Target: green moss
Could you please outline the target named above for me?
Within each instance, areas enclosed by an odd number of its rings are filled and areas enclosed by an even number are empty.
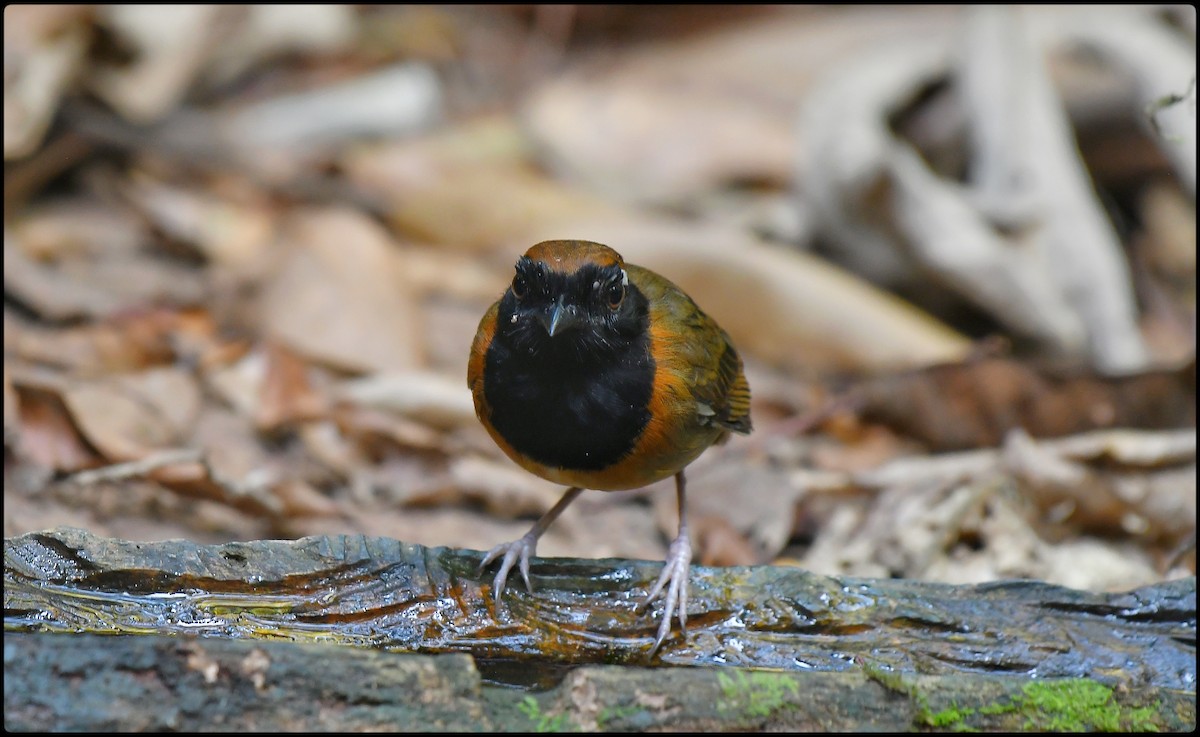
[[[980,714],[989,716],[994,715],[1000,715],[1016,711],[1016,707],[1009,703],[1004,704],[994,704],[982,707],[978,711]]]
[[[540,733],[551,732],[578,731],[569,721],[567,713],[552,716],[541,712],[540,704],[534,696],[526,696],[517,708],[533,722],[533,731]]]
[[[767,717],[789,704],[787,695],[798,696],[799,685],[788,675],[780,673],[752,670],[735,670],[731,676],[723,672],[719,673],[717,677],[724,698],[719,700],[717,706],[720,712],[730,711],[758,718]]]
[[[1090,679],[1058,679],[1024,684],[1021,693],[1007,700],[974,708],[952,703],[949,708],[933,711],[926,696],[913,681],[895,672],[887,671],[867,662],[859,662],[866,676],[892,691],[907,695],[915,705],[914,727],[959,731],[975,731],[966,721],[970,716],[994,717],[1017,713],[1025,718],[1024,729],[1047,731],[1158,731],[1159,727],[1153,718],[1159,709],[1159,703],[1139,708],[1123,706],[1114,697],[1112,688]]]
[[[632,705],[625,705],[623,706],[613,705],[603,708],[596,719],[597,727],[597,731],[604,731],[608,729],[612,720],[625,720],[645,711],[640,707]]]
[[[1086,679],[1071,679],[1029,683],[1024,686],[1022,695],[1013,699],[1014,706],[1027,718],[1025,728],[1058,731],[1159,731],[1152,717],[1157,710],[1157,705],[1138,708],[1123,707],[1113,697],[1113,689],[1098,682]]]
[[[1153,717],[1158,709],[1158,704],[1137,708],[1122,706],[1113,697],[1113,689],[1090,679],[1065,679],[1028,683],[1023,686],[1022,693],[1006,703],[991,704],[977,709],[959,707],[956,703],[950,708],[935,713],[930,710],[922,695],[914,695],[919,705],[915,720],[918,725],[942,729],[949,728],[958,731],[969,729],[965,723],[966,718],[977,713],[983,716],[998,716],[1017,713],[1025,717],[1024,728],[1029,730],[1074,732],[1089,731],[1113,732],[1124,731],[1159,731]]]
[[[900,673],[882,668],[866,660],[860,660],[858,664],[866,675],[889,690],[915,698],[919,696],[915,686],[911,683]]]

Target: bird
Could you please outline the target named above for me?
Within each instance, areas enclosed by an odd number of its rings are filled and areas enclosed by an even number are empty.
[[[492,547],[482,558],[480,572],[499,559],[492,591],[497,609],[510,571],[516,564],[530,593],[529,564],[541,535],[583,490],[611,491],[637,489],[674,475],[678,510],[678,533],[669,546],[661,574],[636,611],[644,610],[659,597],[666,598],[651,657],[668,637],[675,614],[686,636],[688,580],[692,551],[687,524],[685,468],[712,445],[724,442],[731,433],[750,434],[750,391],[741,359],[728,334],[673,282],[651,270],[627,263],[612,247],[586,240],[549,240],[534,244],[517,261],[510,286],[482,317],[469,353],[467,380],[479,420],[501,450],[523,468],[544,479],[569,487],[556,504],[541,516],[521,539]]]

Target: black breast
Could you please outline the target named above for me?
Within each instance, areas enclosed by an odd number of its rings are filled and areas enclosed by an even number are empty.
[[[514,449],[544,465],[582,471],[600,470],[615,463],[632,449],[649,420],[648,404],[652,393],[655,365],[649,353],[649,337],[644,334],[611,352],[578,351],[569,341],[575,338],[570,334],[547,340],[531,348],[497,334],[486,355],[484,393],[491,410],[491,423]]]

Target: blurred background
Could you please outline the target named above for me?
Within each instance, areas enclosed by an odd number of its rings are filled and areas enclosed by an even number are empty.
[[[595,239],[677,282],[729,331],[747,363],[756,433],[707,452],[688,475],[696,561],[713,565],[796,564],[821,573],[970,582],[1022,577],[1093,589],[1122,589],[1193,572],[1195,531],[1196,17],[1193,6],[1046,7],[414,5],[207,6],[7,5],[4,17],[4,535],[68,525],[134,541],[183,537],[208,542],[351,532],[481,550],[520,536],[562,491],[510,464],[478,425],[465,383],[467,352],[480,316],[508,285],[516,256],[543,238]],[[677,524],[669,481],[641,492],[586,493],[541,540],[541,555],[662,559]]]

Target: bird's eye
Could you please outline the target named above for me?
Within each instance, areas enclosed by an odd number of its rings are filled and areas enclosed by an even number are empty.
[[[625,285],[621,282],[615,282],[606,289],[605,296],[609,307],[614,310],[618,309],[622,303],[626,292]]]
[[[528,291],[528,283],[526,279],[523,275],[518,273],[514,278],[511,287],[512,292],[517,299],[523,299]]]

